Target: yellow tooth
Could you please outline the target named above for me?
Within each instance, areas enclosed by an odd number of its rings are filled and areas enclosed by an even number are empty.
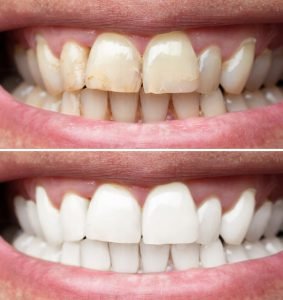
[[[31,106],[38,107],[36,108],[41,108],[43,104],[43,101],[46,96],[46,92],[44,91],[39,87],[35,87],[31,93],[30,93],[26,99],[25,103]]]
[[[200,95],[201,94],[195,93],[181,93],[177,94],[172,94],[172,99],[174,108],[178,119],[186,119],[192,117],[198,117],[199,115]]]
[[[35,51],[34,49],[29,49],[27,52],[27,59],[29,68],[34,81],[39,86],[42,88],[44,88],[44,86],[41,74],[39,68]]]
[[[242,95],[225,94],[225,100],[228,113],[229,112],[234,112],[243,111],[248,109],[247,105]]]
[[[209,94],[203,95],[202,94],[200,100],[200,104],[201,110],[203,115],[209,117],[220,115],[226,113],[226,109],[224,99],[220,89],[217,89],[217,90]]]
[[[64,92],[63,95],[61,106],[61,113],[67,114],[69,115],[80,116],[80,94],[77,92]]]
[[[17,86],[12,92],[12,95],[19,101],[25,101],[27,97],[31,94],[34,88],[35,88],[34,85],[29,84],[25,82],[23,82]]]
[[[34,84],[34,80],[33,79],[28,65],[27,52],[25,49],[20,46],[16,46],[15,48],[14,57],[17,69],[20,74],[26,83]]]

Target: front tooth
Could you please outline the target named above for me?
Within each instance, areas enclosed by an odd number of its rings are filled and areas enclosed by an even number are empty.
[[[258,91],[252,92],[245,91],[243,95],[246,103],[249,108],[255,108],[267,106],[268,103],[267,102],[263,94],[260,90],[256,90]]]
[[[61,260],[60,260],[62,264],[73,266],[80,266],[80,243],[78,242],[64,242],[62,248],[61,256]]]
[[[224,99],[222,93],[220,89],[218,89],[208,94],[201,95],[200,100],[200,106],[203,116],[210,117],[219,115],[224,114],[226,113],[226,109]]]
[[[44,235],[47,242],[53,245],[57,245],[61,244],[63,240],[62,237],[62,233],[60,219],[60,215],[58,209],[55,208],[51,202],[44,188],[39,185],[36,189],[36,195],[37,211],[42,230]]]
[[[282,73],[283,67],[283,49],[282,47],[272,51],[272,59],[271,66],[265,80],[264,85],[267,86],[271,86],[276,85],[280,78]]]
[[[97,37],[97,38],[91,49],[88,60],[86,70],[86,86],[89,88],[110,91],[130,93],[139,92],[141,84],[141,57],[139,52],[128,38],[122,35],[114,33],[103,33]]]
[[[138,271],[139,265],[139,244],[127,244],[113,243],[109,243],[110,252],[111,258],[111,270],[116,272],[129,273],[135,273]]]
[[[61,106],[61,110],[60,108],[61,113],[76,116],[80,116],[80,93],[78,92],[64,92],[63,95]]]
[[[174,108],[178,119],[186,119],[192,117],[198,117],[200,108],[199,109],[200,101],[200,95],[197,93],[179,93],[177,94],[172,94],[172,99]]]
[[[277,86],[273,86],[273,87],[264,88],[262,91],[263,94],[267,102],[271,104],[277,103],[282,101],[283,99],[283,93]]]
[[[199,266],[199,251],[200,247],[198,244],[194,243],[192,244],[175,244],[171,246],[171,254],[174,265],[175,270],[185,270],[191,268],[198,268]]]
[[[201,266],[207,268],[220,266],[226,263],[225,253],[224,252],[223,246],[220,240],[219,239],[207,245],[201,245],[200,250],[200,260]]]
[[[185,184],[179,183],[169,183],[171,184],[160,185],[153,189],[148,195],[143,208],[142,225],[142,234],[144,243],[157,245],[164,244],[177,244],[192,243],[196,241],[198,237],[198,219],[194,201],[189,190]]]
[[[283,250],[283,246],[279,238],[274,237],[272,238],[263,239],[262,242],[264,245],[267,252],[271,254],[275,254],[281,252]]]
[[[244,111],[248,109],[248,107],[242,95],[225,94],[224,96],[226,104],[227,111],[229,112],[233,112]]]
[[[38,216],[36,203],[34,201],[28,200],[26,203],[26,207],[29,220],[29,222],[33,230],[33,233],[35,233],[35,235],[41,238],[43,238],[43,234],[41,226],[39,220]]]
[[[238,245],[242,242],[246,234],[252,219],[254,211],[255,205],[255,189],[248,189],[243,192],[234,207],[229,211],[225,213],[222,217],[221,231],[221,235],[224,240],[227,244]]]
[[[12,92],[12,95],[19,101],[25,101],[27,98],[31,93],[35,87],[34,86],[29,84],[25,82],[23,82],[17,86]]]
[[[16,46],[15,49],[14,56],[15,62],[17,69],[24,81],[30,84],[34,84],[34,81],[31,74],[28,63],[27,52],[25,49],[20,46]]]
[[[265,230],[264,235],[266,237],[274,237],[279,231],[282,223],[283,217],[283,200],[279,200],[274,204],[273,204],[271,216],[267,226]]]
[[[228,262],[231,263],[235,263],[245,261],[249,258],[248,257],[242,245],[226,245],[225,247],[226,253],[226,257]]]
[[[89,204],[88,200],[73,193],[67,193],[63,198],[60,210],[60,215],[64,241],[78,241],[84,238],[85,234],[85,222],[87,211]]]
[[[27,233],[33,235],[34,233],[32,225],[31,226],[30,221],[28,213],[27,202],[24,198],[20,196],[16,196],[14,200],[14,204],[15,212],[16,215],[20,226],[26,234]]]
[[[254,243],[251,243],[246,241],[243,245],[244,245],[245,250],[249,259],[256,259],[265,257],[269,254],[268,253],[265,249],[263,244],[259,241]]]
[[[240,47],[233,55],[230,59],[224,62],[222,66],[221,83],[222,86],[227,93],[236,94],[240,94],[242,91],[246,83],[250,73],[253,63],[255,51],[255,39],[251,38],[246,40],[242,43]]]
[[[38,63],[35,50],[33,49],[29,49],[27,52],[27,59],[29,68],[32,76],[35,83],[42,88],[44,88],[43,80],[40,72]]]
[[[112,114],[112,119],[119,122],[135,122],[137,113],[138,106],[139,94],[137,93],[124,93],[110,92],[109,95]]]
[[[63,85],[61,73],[60,68],[60,61],[52,52],[44,38],[38,35],[36,39],[37,43],[36,50],[38,63],[40,72],[42,76],[43,81],[47,91],[51,94],[56,96],[63,92]]]
[[[119,185],[113,184],[102,184],[96,191],[91,200],[88,211],[86,221],[86,234],[87,238],[102,241],[107,241],[117,243],[139,243],[141,236],[141,208],[132,194],[125,188]]]

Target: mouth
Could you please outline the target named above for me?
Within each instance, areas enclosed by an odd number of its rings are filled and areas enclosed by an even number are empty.
[[[209,10],[211,21],[208,21],[208,12],[203,5],[203,14],[192,22],[189,17],[196,8],[192,5],[181,13],[179,4],[175,12],[180,19],[173,21],[166,3],[160,11],[160,19],[155,22],[148,16],[146,23],[141,12],[135,23],[131,20],[129,11],[123,21],[112,15],[107,16],[97,7],[97,12],[78,15],[75,28],[72,13],[61,19],[62,11],[69,10],[72,4],[64,4],[60,9],[54,2],[52,18],[44,16],[39,9],[36,13],[27,4],[16,12],[4,7],[0,16],[0,27],[8,58],[3,58],[3,70],[11,70],[11,76],[4,76],[0,93],[1,109],[1,123],[2,147],[79,148],[276,148],[282,147],[282,107],[283,93],[281,84],[283,65],[281,12],[272,10],[270,5],[265,17],[259,7],[252,13],[248,6],[245,15],[224,7],[230,18],[219,17],[217,22],[213,10]],[[21,16],[17,24],[4,18],[4,13],[14,19]],[[130,10],[132,14],[137,14],[135,4],[123,9]],[[96,21],[86,23],[87,19],[95,16]],[[155,4],[151,4],[147,9],[156,9]]]

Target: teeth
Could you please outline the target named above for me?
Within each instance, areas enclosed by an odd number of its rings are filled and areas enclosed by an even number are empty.
[[[239,199],[234,207],[229,211],[225,213],[222,217],[221,231],[221,235],[227,244],[237,245],[241,244],[246,234],[252,219],[254,211],[255,203],[255,190],[251,189],[248,189],[242,193]]]
[[[81,266],[84,267],[91,269],[105,271],[109,270],[111,265],[110,256],[108,248],[108,244],[104,242],[96,241],[86,239],[82,241],[81,242]]]
[[[61,100],[61,99],[56,98],[50,95],[46,95],[45,100],[44,98],[42,108],[49,111],[58,112],[60,111],[62,101]]]
[[[32,232],[38,237],[43,238],[43,234],[39,220],[37,210],[37,206],[35,202],[30,200],[29,199],[26,203],[27,214],[29,219],[29,222],[32,228]]]
[[[58,247],[57,247],[50,245],[46,244],[46,247],[41,251],[40,256],[41,259],[53,262],[60,262],[61,256],[61,249]]]
[[[41,108],[43,104],[43,102],[46,96],[46,92],[41,89],[42,88],[36,87],[32,90],[32,91],[27,97],[25,101],[26,104],[34,107]]]
[[[206,201],[200,206],[198,210],[199,226],[199,235],[198,240],[197,242],[201,244],[209,244],[214,241],[218,239],[220,231],[222,212],[222,210],[220,202],[217,198],[213,197],[212,197]]]
[[[57,245],[61,244],[63,240],[62,235],[60,219],[59,211],[52,204],[44,188],[39,186],[36,189],[36,195],[37,211],[42,230],[44,235],[47,242],[53,245]]]
[[[265,257],[268,254],[263,245],[261,242],[251,243],[246,241],[245,243],[244,241],[244,247],[246,252],[249,259],[256,259]]]
[[[14,58],[16,65],[18,71],[26,83],[33,84],[34,82],[29,68],[28,63],[27,53],[25,49],[19,46],[16,46],[14,54]]]
[[[264,96],[261,91],[257,90],[259,91],[251,92],[246,91],[243,95],[247,104],[248,107],[251,108],[256,108],[260,107],[267,106],[268,103],[267,102]]]
[[[143,243],[156,245],[163,244],[177,244],[192,243],[196,241],[198,237],[198,220],[194,202],[190,192],[186,185],[179,183],[171,183],[169,184],[161,185],[152,190],[147,197],[143,208],[142,227]]]
[[[143,121],[147,123],[151,122],[155,122],[164,121],[166,118],[168,111],[170,96],[169,94],[162,94],[158,95],[154,94],[145,94],[142,88],[140,94],[141,105],[142,117]]]
[[[223,246],[220,240],[219,239],[215,241],[208,245],[202,245],[200,248],[200,260],[202,267],[207,267],[205,268],[221,266],[226,263],[226,260],[224,251]]]
[[[73,266],[80,266],[80,243],[78,242],[64,242],[63,247],[62,245],[61,262],[63,264]]]
[[[271,66],[265,80],[264,85],[267,86],[272,86],[276,84],[279,80],[281,76],[283,68],[283,48],[278,48],[272,52],[272,59]]]
[[[219,88],[209,94],[201,95],[200,100],[200,105],[203,116],[210,117],[219,115],[224,114],[226,113],[226,109],[224,99],[222,93]]]
[[[135,273],[138,271],[139,265],[139,244],[125,244],[113,243],[109,243],[110,252],[112,265],[111,267],[112,271],[120,272],[125,273]]]
[[[220,80],[221,70],[222,63],[221,52],[219,48],[215,46],[211,46],[203,51],[200,55],[199,57],[200,77],[200,82],[198,90],[199,93],[205,94],[210,93],[218,88]]]
[[[277,103],[282,101],[283,99],[283,93],[278,87],[274,86],[272,87],[266,88],[262,90],[262,91],[267,102],[271,104]]]
[[[222,86],[227,93],[236,94],[240,94],[242,91],[248,79],[253,63],[255,51],[255,39],[251,38],[246,40],[242,43],[240,48],[236,51],[230,59],[224,62],[222,66],[221,83]]]
[[[283,200],[279,200],[274,204],[273,204],[271,216],[267,226],[264,233],[265,237],[274,237],[279,231],[282,223],[283,217]]]
[[[21,196],[17,196],[16,198],[15,196],[14,203],[15,213],[16,215],[20,226],[24,231],[25,232],[29,234],[33,234],[34,233],[32,225],[30,224],[30,220],[29,218],[27,204],[26,200],[22,197]]]
[[[138,106],[139,94],[137,93],[122,93],[110,92],[110,100],[112,115],[113,120],[121,122],[135,122],[136,120],[137,110]]]
[[[87,118],[89,118],[95,120],[104,120],[109,119],[108,102],[108,97],[107,92],[103,91],[87,89],[83,89],[81,93],[81,107],[82,115]]]
[[[12,243],[16,250],[17,249],[19,251],[24,253],[29,246],[32,242],[34,238],[35,237],[26,233],[21,233],[14,239]]]
[[[122,35],[114,33],[104,33],[99,35],[91,49],[88,60],[86,70],[86,86],[89,88],[117,92],[134,93],[139,91],[141,84],[141,56],[135,47],[129,39]]]
[[[267,252],[271,254],[275,254],[283,250],[283,246],[281,242],[278,238],[274,237],[275,238],[269,238],[265,239],[262,241],[264,245]]]
[[[89,201],[84,198],[72,193],[67,193],[63,198],[60,210],[60,215],[64,241],[78,241],[84,238],[85,234],[85,222],[87,211],[89,205]]]
[[[141,236],[141,209],[135,198],[133,196],[127,189],[121,186],[113,184],[102,184],[96,191],[90,203],[87,215],[86,224],[86,234],[87,238],[102,241],[107,241],[117,243],[139,243]]]
[[[38,63],[35,51],[34,49],[29,49],[27,52],[27,60],[31,75],[35,83],[42,88],[44,88],[43,80],[40,72]]]
[[[177,94],[172,94],[172,98],[175,111],[178,118],[179,119],[186,119],[192,117],[198,117],[200,108],[199,109],[200,101],[200,95],[197,93],[181,93]]]
[[[194,91],[198,88],[199,80],[199,70],[197,58],[189,39],[186,34],[179,32],[172,32],[155,36],[149,43],[144,53],[143,60],[143,86],[146,93],[153,93],[157,94],[168,93],[189,93]]]
[[[226,245],[225,247],[226,253],[226,257],[228,262],[231,263],[235,263],[245,261],[248,259],[247,255],[242,245]]]
[[[63,85],[61,73],[60,68],[60,61],[52,52],[44,38],[37,36],[37,47],[36,45],[37,58],[39,67],[45,87],[49,93],[56,96],[63,92]]]
[[[259,89],[262,86],[265,79],[267,75],[271,65],[271,57],[272,59],[271,53],[272,53],[269,49],[265,49],[262,54],[256,57],[248,80],[246,84],[246,89],[250,91],[255,91]]]
[[[63,95],[61,106],[61,113],[76,116],[80,116],[80,94],[77,92],[64,92]]]
[[[259,240],[263,235],[270,218],[272,211],[272,203],[269,201],[267,201],[255,212],[246,236],[246,240],[250,242],[255,242]]]
[[[23,82],[15,88],[12,93],[12,94],[18,101],[22,101],[26,100],[26,98],[30,95],[34,88],[34,86],[29,84],[25,82]]]
[[[175,269],[178,270],[183,270],[191,268],[198,268],[199,266],[199,253],[200,247],[199,245],[194,243],[195,244],[176,244],[171,246],[171,254]]]
[[[242,95],[225,94],[225,98],[226,106],[228,112],[233,112],[244,111],[248,109],[248,107]]]
[[[26,248],[25,253],[26,254],[33,257],[37,258],[41,258],[41,252],[45,249],[46,245],[46,243],[40,239],[38,238],[34,238],[28,247]]]

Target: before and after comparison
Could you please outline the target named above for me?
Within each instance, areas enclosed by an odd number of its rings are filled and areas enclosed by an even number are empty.
[[[283,300],[283,0],[9,0],[0,0],[0,300],[211,300]]]

